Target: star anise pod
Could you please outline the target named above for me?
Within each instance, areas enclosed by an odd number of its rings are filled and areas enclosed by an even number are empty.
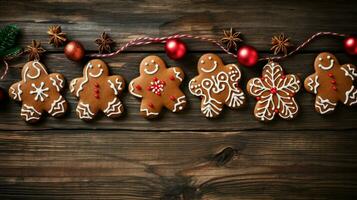
[[[224,44],[226,44],[228,50],[230,50],[233,46],[236,51],[238,44],[239,43],[243,41],[240,36],[242,34],[239,32],[233,32],[233,30],[231,27],[230,30],[223,30],[224,36],[220,41]]]
[[[66,38],[66,34],[62,32],[61,27],[62,26],[56,25],[52,25],[54,26],[50,26],[47,32],[49,36],[49,44],[53,44],[55,47],[59,47],[60,46],[67,40]]]
[[[105,52],[110,53],[112,49],[112,47],[114,44],[114,42],[107,33],[103,32],[100,37],[101,38],[96,39],[95,42],[98,46],[99,53],[103,53]]]
[[[32,42],[30,46],[29,44],[26,48],[25,52],[29,54],[28,57],[28,59],[29,61],[34,60],[39,60],[43,53],[47,51],[45,49],[41,47],[41,42],[35,41],[37,40],[32,40]]]
[[[291,42],[290,44],[290,39],[286,37],[283,33],[280,34],[272,37],[272,41],[271,44],[273,45],[270,50],[274,51],[274,55],[276,55],[280,53],[284,53],[282,54],[287,55],[288,51],[288,48],[292,46]]]

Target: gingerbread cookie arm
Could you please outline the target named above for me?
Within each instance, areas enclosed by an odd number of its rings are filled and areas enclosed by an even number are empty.
[[[173,91],[172,90],[172,94],[175,94],[175,96],[173,95],[168,96],[166,100],[164,101],[164,105],[165,107],[173,112],[178,112],[184,109],[186,105],[186,98],[183,92],[178,89]]]
[[[65,84],[65,80],[63,75],[58,73],[53,73],[48,76],[50,77],[48,77],[51,82],[52,86],[54,86],[57,92],[59,92],[64,88]]]
[[[318,90],[318,88],[320,85],[319,81],[319,77],[317,73],[313,74],[307,77],[304,81],[304,86],[307,91],[314,94],[317,94]]]
[[[346,77],[349,77],[352,81],[356,80],[354,79],[357,78],[357,73],[356,66],[355,66],[351,64],[345,64],[340,67],[341,69],[341,70],[345,71],[344,72]]]
[[[62,95],[59,95],[58,98],[54,99],[47,107],[46,105],[46,110],[48,110],[48,112],[51,116],[58,117],[64,115],[68,107],[68,103],[67,102]]]
[[[121,76],[117,75],[113,75],[115,76],[110,76],[107,81],[109,85],[109,87],[113,90],[114,94],[114,95],[118,95],[121,94],[125,87],[125,83],[124,79]]]
[[[72,80],[69,87],[70,89],[70,91],[74,96],[79,97],[80,93],[83,89],[83,87],[86,82],[87,81],[83,78],[76,78]]]
[[[23,93],[22,87],[23,81],[19,81],[21,82],[18,82],[12,85],[11,86],[9,89],[9,94],[10,98],[11,98],[17,101],[22,101],[22,97]]]
[[[135,78],[137,79],[134,79],[130,82],[129,87],[129,92],[134,96],[140,98],[142,98],[143,93],[143,89],[141,84],[140,83],[139,78]]]
[[[203,92],[201,86],[200,81],[197,81],[198,77],[197,76],[195,77],[194,78],[190,80],[189,85],[189,90],[191,93],[192,94],[196,96],[203,96]]]
[[[168,74],[169,78],[171,81],[175,81],[178,85],[183,81],[184,77],[184,73],[182,69],[178,67],[171,67],[166,70],[168,70]]]

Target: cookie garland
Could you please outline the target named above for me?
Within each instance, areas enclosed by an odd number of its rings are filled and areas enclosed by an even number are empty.
[[[270,61],[263,67],[262,76],[261,78],[253,78],[248,81],[247,86],[247,90],[250,95],[255,97],[257,101],[254,111],[254,115],[258,120],[263,121],[270,121],[274,119],[275,115],[279,115],[282,119],[290,119],[294,118],[297,114],[299,109],[294,97],[296,93],[300,90],[301,81],[297,75],[288,74],[290,75],[285,75],[282,68],[278,63]]]
[[[338,102],[342,103],[349,106],[355,105],[357,102],[357,88],[352,84],[357,76],[357,71],[355,66],[351,64],[340,65],[336,57],[332,54],[327,52],[323,52],[318,55],[314,61],[314,65],[315,73],[307,77],[304,82],[305,89],[309,92],[316,95],[315,104],[315,109],[318,113],[323,114],[327,114],[333,112]]]
[[[220,57],[214,54],[205,54],[199,58],[197,69],[198,67],[198,76],[194,77],[189,83],[189,88],[190,92],[194,95],[202,98],[201,103],[201,112],[205,117],[210,118],[218,117],[223,109],[224,105],[234,109],[241,107],[245,102],[246,98],[242,90],[238,86],[239,81],[241,77],[241,73],[237,65],[233,64],[224,65]]]
[[[320,36],[333,36],[345,38],[344,45],[346,52],[352,55],[357,55],[357,38],[343,34],[328,32],[319,32],[313,35],[292,51],[287,52],[287,48],[292,46],[288,39],[284,34],[272,37],[272,49],[275,56],[259,58],[257,51],[252,46],[246,45],[237,46],[235,43],[241,42],[240,33],[233,33],[232,28],[229,33],[225,32],[226,37],[222,40],[236,47],[236,54],[232,53],[229,48],[225,48],[222,44],[215,40],[208,38],[186,34],[181,34],[158,38],[143,37],[132,40],[113,53],[103,54],[89,54],[88,57],[96,57],[103,58],[117,55],[127,48],[131,46],[145,45],[153,43],[165,43],[165,50],[168,56],[174,60],[178,60],[184,57],[187,51],[185,43],[180,38],[195,39],[210,42],[220,47],[226,53],[238,59],[239,63],[249,67],[255,66],[258,61],[269,61],[267,65],[273,61],[284,59],[302,49],[314,39]],[[348,105],[355,105],[357,93],[353,84],[355,74],[355,67],[352,65],[345,65],[349,67],[340,67],[339,74],[342,69],[346,75],[343,75],[349,79],[340,81],[334,78],[334,74],[327,74],[330,79],[330,84],[316,80],[312,80],[312,77],[319,77],[312,75],[304,81],[307,82],[305,87],[308,91],[314,86],[312,93],[316,93],[317,95],[315,109],[322,114],[328,113],[333,111],[338,101]],[[68,58],[75,61],[81,61],[85,55],[85,51],[82,45],[77,41],[70,41],[65,48],[65,53]],[[50,42],[55,46],[59,46],[66,41],[65,34],[61,32],[60,26],[56,26],[49,30]],[[331,99],[323,99],[322,95],[317,94],[318,88],[323,88],[328,84],[332,90],[337,91],[335,96]],[[153,91],[153,94],[160,95],[165,85],[161,80],[152,79],[153,84],[147,89]],[[40,43],[33,42],[30,52],[37,53],[29,56],[37,61],[42,52]],[[215,114],[212,114],[212,108],[208,109],[210,111],[205,111],[207,117],[214,117],[218,116],[222,108],[216,106]],[[6,67],[3,76],[7,74],[8,65],[5,57],[4,62]],[[285,53],[282,57],[276,55],[281,52]],[[343,91],[346,89],[344,84],[350,87],[349,90]],[[16,58],[24,53],[22,52],[12,58]],[[294,98],[290,104],[296,104]],[[275,109],[275,113],[280,113],[279,109]],[[108,36],[104,39],[112,41]],[[291,116],[296,115],[293,111]],[[107,45],[102,43],[100,46]],[[46,92],[41,90],[42,94]],[[59,40],[55,43],[55,39]],[[41,95],[37,98],[41,99]],[[154,106],[152,103],[148,105]],[[238,104],[243,106],[243,103]],[[296,110],[299,108],[296,105]],[[273,87],[273,94],[275,92]],[[217,82],[219,82],[217,77]]]
[[[160,113],[163,107],[165,107],[169,110],[173,112],[177,112],[181,111],[185,108],[186,104],[186,98],[183,92],[179,88],[184,78],[184,73],[180,68],[176,67],[172,67],[166,68],[166,64],[164,62],[161,58],[157,56],[152,55],[146,57],[141,61],[140,68],[140,76],[132,80],[129,85],[129,92],[134,96],[141,99],[141,103],[140,110],[141,114],[146,118],[156,118]]]
[[[93,59],[88,62],[85,66],[83,70],[83,77],[73,79],[70,84],[70,92],[79,99],[78,104],[76,108],[76,112],[78,117],[83,120],[92,120],[100,110],[108,117],[113,118],[118,118],[122,114],[124,109],[119,97],[125,87],[125,83],[123,78],[118,75],[109,76],[109,71],[107,65],[102,60],[98,59]]]
[[[43,64],[36,60],[29,62],[25,64],[22,70],[22,80],[10,86],[9,91],[9,95],[13,100],[17,101],[22,102],[21,115],[26,122],[33,123],[39,121],[44,112],[50,113],[49,114],[54,117],[59,117],[63,115],[66,111],[68,106],[66,100],[60,93],[63,89],[65,85],[65,80],[62,74],[56,73],[48,74]]]

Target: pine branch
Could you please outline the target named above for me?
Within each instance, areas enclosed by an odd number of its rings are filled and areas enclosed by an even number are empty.
[[[6,26],[0,30],[0,57],[4,57],[8,55],[12,55],[17,53],[19,52],[21,48],[20,47],[16,45],[17,41],[17,38],[20,32],[20,29],[15,25],[8,25]]]

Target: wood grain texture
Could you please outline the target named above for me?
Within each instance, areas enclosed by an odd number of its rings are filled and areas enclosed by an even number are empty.
[[[357,151],[355,143],[357,135],[350,131],[297,131],[215,132],[175,132],[91,131],[41,131],[37,132],[1,132],[0,159],[0,196],[5,199],[14,197],[48,199],[92,199],[94,194],[96,199],[264,199],[353,199],[357,197],[356,190]]]
[[[175,62],[167,58],[161,44],[132,48],[122,55],[104,60],[109,64],[112,74],[121,74],[128,82],[138,75],[138,67],[141,59],[150,54],[157,54],[167,61],[168,66],[180,66],[187,74],[182,87],[189,100],[188,109],[182,113],[174,114],[167,111],[157,120],[146,120],[138,114],[140,101],[125,91],[123,98],[126,114],[118,120],[111,120],[101,115],[93,123],[85,123],[77,118],[74,111],[77,101],[66,89],[65,95],[70,104],[70,111],[61,119],[48,118],[35,125],[28,125],[19,117],[20,106],[13,101],[0,105],[0,199],[121,199],[126,200],[143,199],[181,200],[296,199],[357,199],[357,129],[356,107],[339,106],[333,115],[321,116],[315,112],[313,106],[314,96],[302,90],[296,97],[301,109],[297,118],[291,121],[278,119],[270,123],[262,123],[255,120],[252,111],[256,101],[249,96],[247,107],[234,111],[227,108],[219,119],[207,120],[200,112],[200,99],[191,95],[187,89],[188,81],[197,74],[196,66],[198,58],[206,52],[217,52],[226,63],[236,63],[235,59],[220,52],[218,48],[205,42],[186,40],[190,51],[184,60]],[[169,0],[133,1],[51,1],[0,1],[0,26],[15,22],[23,31],[20,43],[24,47],[33,39],[40,40],[48,52],[43,60],[49,71],[63,73],[68,81],[82,75],[82,68],[85,63],[75,63],[66,59],[61,48],[54,48],[47,44],[48,38],[46,32],[49,25],[60,24],[70,39],[80,40],[90,53],[96,52],[94,41],[102,31],[108,32],[119,46],[130,40],[140,36],[164,36],[176,33],[185,33],[219,39],[223,29],[233,28],[242,32],[247,43],[256,47],[262,56],[269,53],[271,35],[283,32],[292,38],[293,44],[298,44],[314,33],[320,31],[331,31],[345,33],[357,33],[357,2],[340,0],[324,1],[300,1],[296,2],[277,0],[270,1],[246,0],[237,2],[226,0],[173,1]],[[313,72],[312,64],[315,57],[321,51],[332,51],[342,63],[357,63],[357,58],[348,56],[343,51],[340,38],[327,38],[317,40],[297,54],[281,62],[287,73],[297,73],[302,79]],[[0,87],[7,88],[19,79],[20,71],[27,58],[22,58],[11,62],[11,68],[5,80],[0,81]],[[259,76],[264,62],[251,69],[240,67],[244,75],[240,86],[245,89],[245,84],[250,78]]]

